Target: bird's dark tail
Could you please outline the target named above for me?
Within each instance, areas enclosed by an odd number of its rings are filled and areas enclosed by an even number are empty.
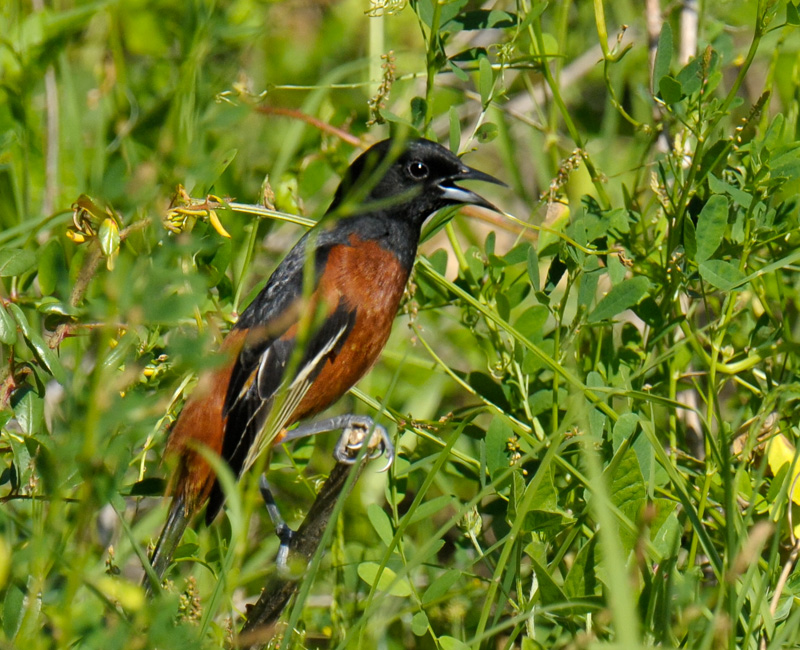
[[[147,570],[142,584],[148,594],[158,590],[162,579],[171,561],[177,547],[189,522],[190,517],[186,514],[185,497],[181,491],[173,497],[168,516],[153,553],[150,559],[150,564],[156,576],[152,576]]]

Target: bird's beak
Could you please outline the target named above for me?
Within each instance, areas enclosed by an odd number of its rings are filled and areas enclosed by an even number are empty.
[[[473,191],[459,187],[456,183],[462,181],[471,180],[475,180],[493,183],[506,187],[506,184],[494,177],[481,171],[464,166],[457,175],[451,177],[444,180],[439,183],[439,188],[442,192],[444,197],[454,203],[468,204],[477,205],[499,213],[501,212],[498,208],[482,197]]]

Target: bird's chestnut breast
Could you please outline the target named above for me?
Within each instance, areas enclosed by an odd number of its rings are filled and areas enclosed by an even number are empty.
[[[300,404],[292,419],[296,421],[315,414],[326,408],[360,379],[376,362],[391,332],[392,325],[405,289],[409,272],[394,255],[374,240],[365,240],[354,234],[349,237],[349,244],[333,246],[320,279],[319,293],[327,305],[338,305],[342,299],[357,312],[354,325],[339,351],[328,360],[312,388]]]

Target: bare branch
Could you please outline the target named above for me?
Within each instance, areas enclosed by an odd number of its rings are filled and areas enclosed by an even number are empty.
[[[357,472],[353,486],[366,464],[366,457],[361,463],[354,465],[339,462],[335,465],[300,527],[290,541],[290,560],[302,560],[309,563],[316,552],[337,501],[341,497],[351,471]],[[270,578],[259,599],[248,611],[248,619],[241,631],[237,644],[241,648],[261,648],[275,635],[277,622],[290,599],[298,589],[302,576],[286,576],[275,573]]]

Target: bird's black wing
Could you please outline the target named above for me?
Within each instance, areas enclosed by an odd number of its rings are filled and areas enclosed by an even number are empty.
[[[273,444],[328,359],[339,351],[355,322],[355,309],[342,301],[307,335],[302,349],[298,348],[297,336],[286,337],[286,332],[297,322],[297,318],[285,318],[303,298],[303,282],[305,247],[308,243],[308,233],[287,256],[273,274],[265,287],[237,322],[236,329],[247,330],[245,342],[234,364],[226,398],[223,415],[227,418],[221,456],[228,463],[235,475],[239,476],[249,468],[261,454]],[[338,242],[322,232],[315,241],[315,287],[324,269],[330,247]],[[213,520],[225,500],[218,481],[213,487],[206,512],[206,521]]]

